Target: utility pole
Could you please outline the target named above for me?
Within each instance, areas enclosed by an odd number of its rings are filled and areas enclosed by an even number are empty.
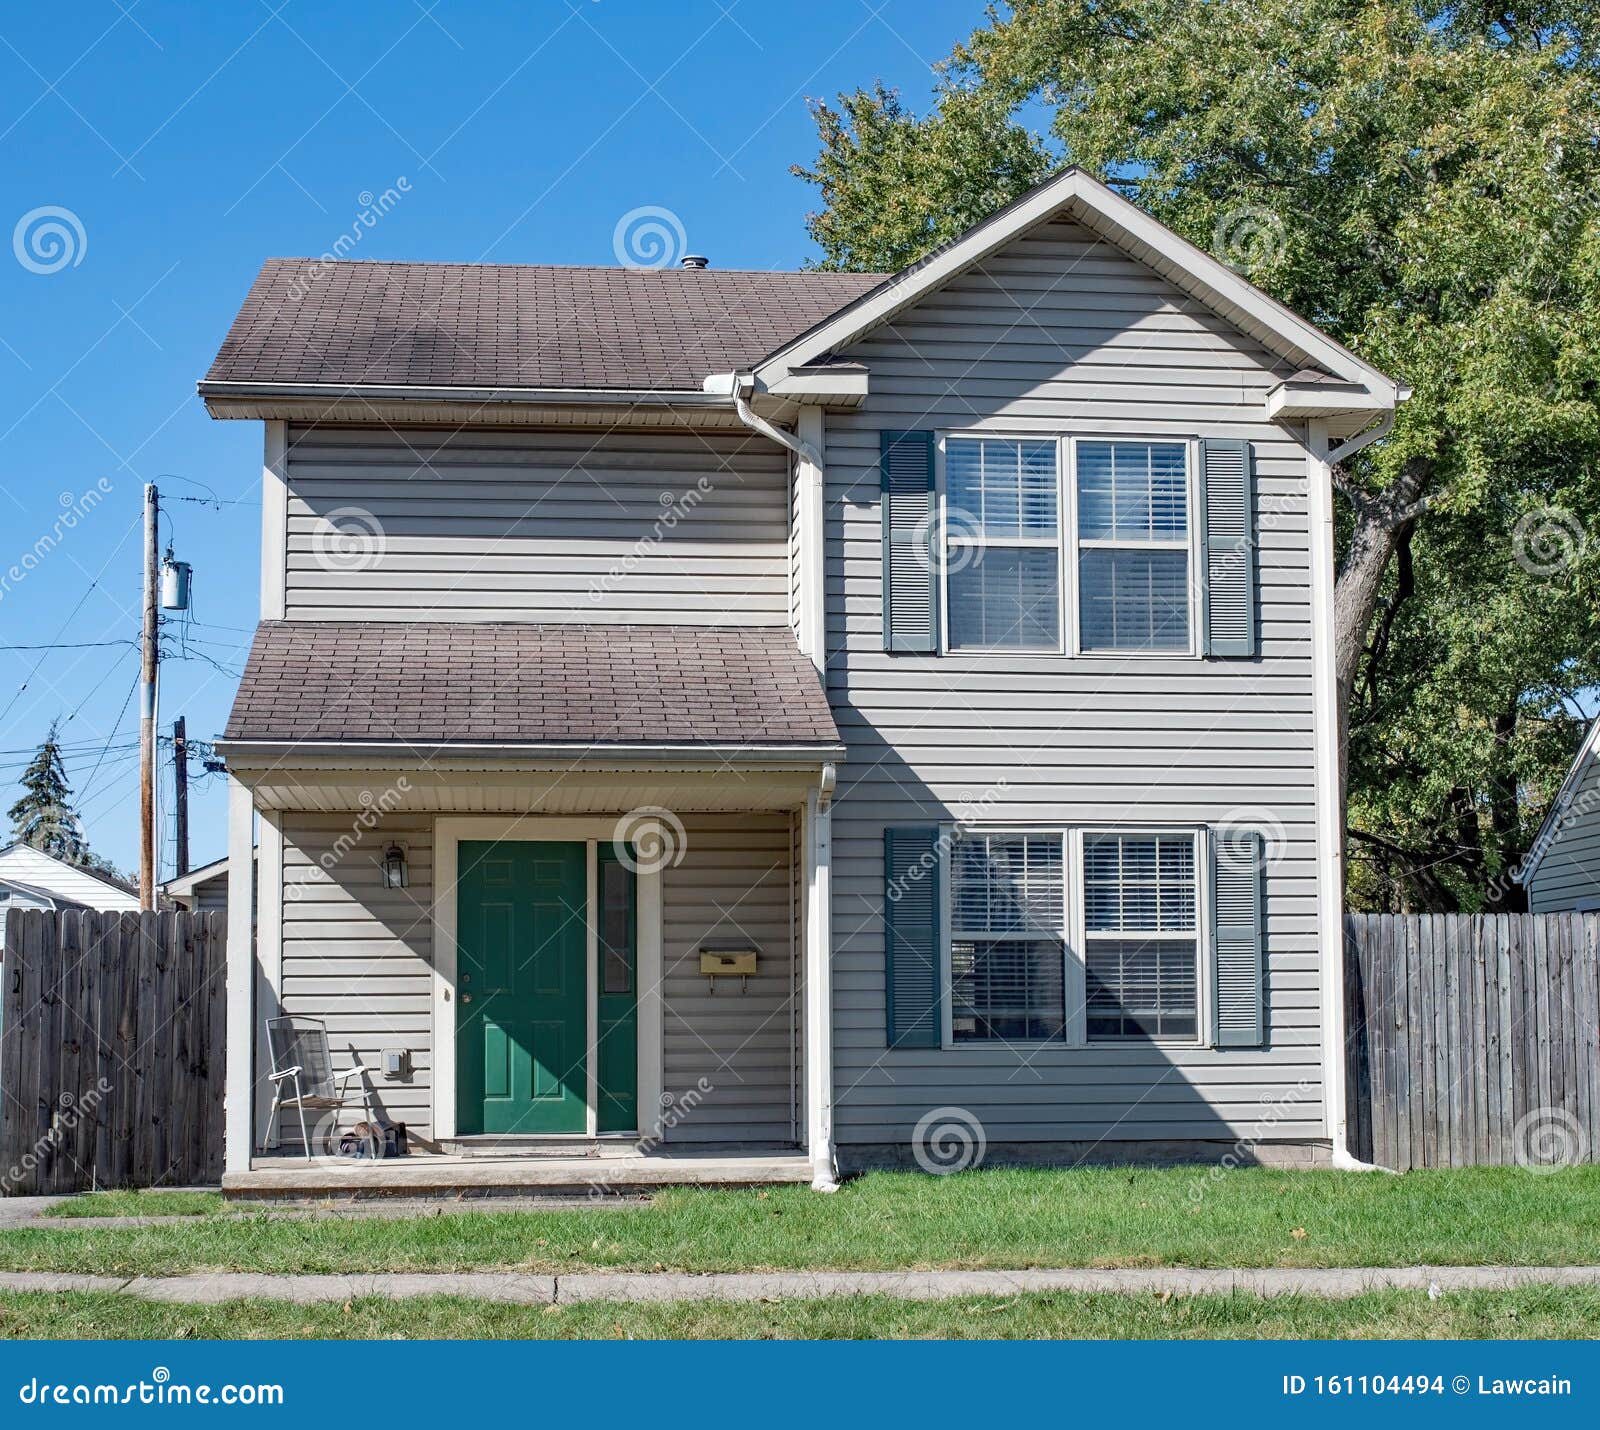
[[[144,485],[143,605],[142,609],[140,698],[140,835],[139,897],[142,910],[155,910],[156,855],[155,840],[155,761],[158,661],[158,493],[154,483]]]
[[[173,733],[175,784],[175,875],[180,878],[189,872],[188,810],[187,793],[187,746],[185,717],[179,716],[174,720]]]

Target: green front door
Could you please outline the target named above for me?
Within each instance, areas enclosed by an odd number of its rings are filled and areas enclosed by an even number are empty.
[[[582,1133],[587,1132],[586,846],[582,843],[463,841],[459,846],[457,942],[457,1130],[460,1135]]]

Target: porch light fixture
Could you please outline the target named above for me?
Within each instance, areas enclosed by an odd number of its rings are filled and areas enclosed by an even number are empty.
[[[404,848],[398,844],[391,844],[384,853],[383,866],[384,887],[394,889],[405,888],[408,883],[408,871]]]

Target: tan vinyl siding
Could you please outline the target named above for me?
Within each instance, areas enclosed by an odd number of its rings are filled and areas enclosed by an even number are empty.
[[[294,425],[289,430],[285,618],[671,622],[782,625],[790,619],[787,462],[781,448],[746,431],[407,430]],[[330,523],[355,535],[330,556]]]
[[[1287,369],[1160,278],[1071,223],[1039,228],[842,354],[870,364],[873,390],[862,411],[827,419],[829,692],[851,755],[841,769],[833,826],[836,1131],[841,1143],[905,1142],[920,1114],[945,1104],[971,1109],[992,1141],[1322,1136],[1311,647],[1305,453],[1300,434],[1264,421],[1263,397]],[[1283,833],[1265,890],[1269,1046],[1256,1051],[1164,1046],[966,1046],[952,1051],[884,1051],[883,830],[886,824],[948,821],[976,814],[987,821],[1076,825],[1248,823]],[[889,657],[882,649],[878,454],[880,430],[978,428],[1000,433],[1248,438],[1254,445],[1259,487],[1261,658],[1256,660],[1006,654]]]
[[[665,1134],[669,1142],[793,1142],[796,1110],[795,1047],[799,1019],[793,936],[791,822],[786,814],[701,815],[686,820],[686,853],[683,863],[663,873],[664,1043],[664,1090],[682,1110],[680,1121]],[[699,969],[698,948],[707,939],[724,943],[746,939],[758,949],[758,971],[742,991],[737,979],[719,980],[715,994]],[[711,1090],[689,1096],[702,1081]]]
[[[795,1047],[791,827],[786,813],[688,816],[684,859],[663,872],[664,970],[664,1087],[681,1110],[670,1141],[787,1143],[793,1139]],[[373,1083],[385,1112],[426,1136],[432,1132],[433,816],[393,813],[352,843],[359,816],[352,814],[284,814],[283,1010],[327,1019],[335,1067],[352,1066],[351,1049],[374,1071]],[[747,992],[726,985],[713,996],[698,969],[698,947],[704,939],[749,938],[761,953]],[[379,861],[392,839],[406,845],[409,883],[404,891],[383,888]],[[383,1078],[381,1053],[389,1048],[410,1054],[411,1076],[403,1081]],[[704,1078],[711,1091],[691,1093]]]
[[[1573,795],[1568,811],[1527,886],[1530,912],[1545,913],[1600,909],[1600,761],[1591,762]]]
[[[372,1084],[384,1113],[426,1136],[431,1134],[431,1008],[433,856],[430,816],[392,813],[373,828],[364,828],[356,811],[345,814],[283,814],[283,955],[281,996],[284,1012],[326,1019],[335,1069],[352,1067],[356,1056],[372,1070]],[[406,847],[409,887],[391,890],[383,886],[381,859],[391,840]],[[382,1075],[382,1053],[391,1048],[410,1054],[410,1078],[389,1080]]]

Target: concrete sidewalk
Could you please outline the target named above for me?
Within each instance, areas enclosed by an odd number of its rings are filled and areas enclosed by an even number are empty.
[[[117,1292],[160,1302],[217,1303],[250,1297],[306,1304],[374,1297],[450,1296],[531,1305],[567,1304],[591,1301],[745,1301],[874,1295],[913,1300],[1051,1292],[1137,1294],[1349,1297],[1380,1290],[1457,1291],[1512,1288],[1531,1285],[1600,1286],[1600,1267],[1418,1267],[1400,1268],[1270,1269],[1047,1269],[1010,1271],[800,1272],[694,1274],[593,1272],[556,1276],[500,1272],[279,1275],[235,1272],[126,1278],[39,1272],[0,1272],[0,1292]]]

